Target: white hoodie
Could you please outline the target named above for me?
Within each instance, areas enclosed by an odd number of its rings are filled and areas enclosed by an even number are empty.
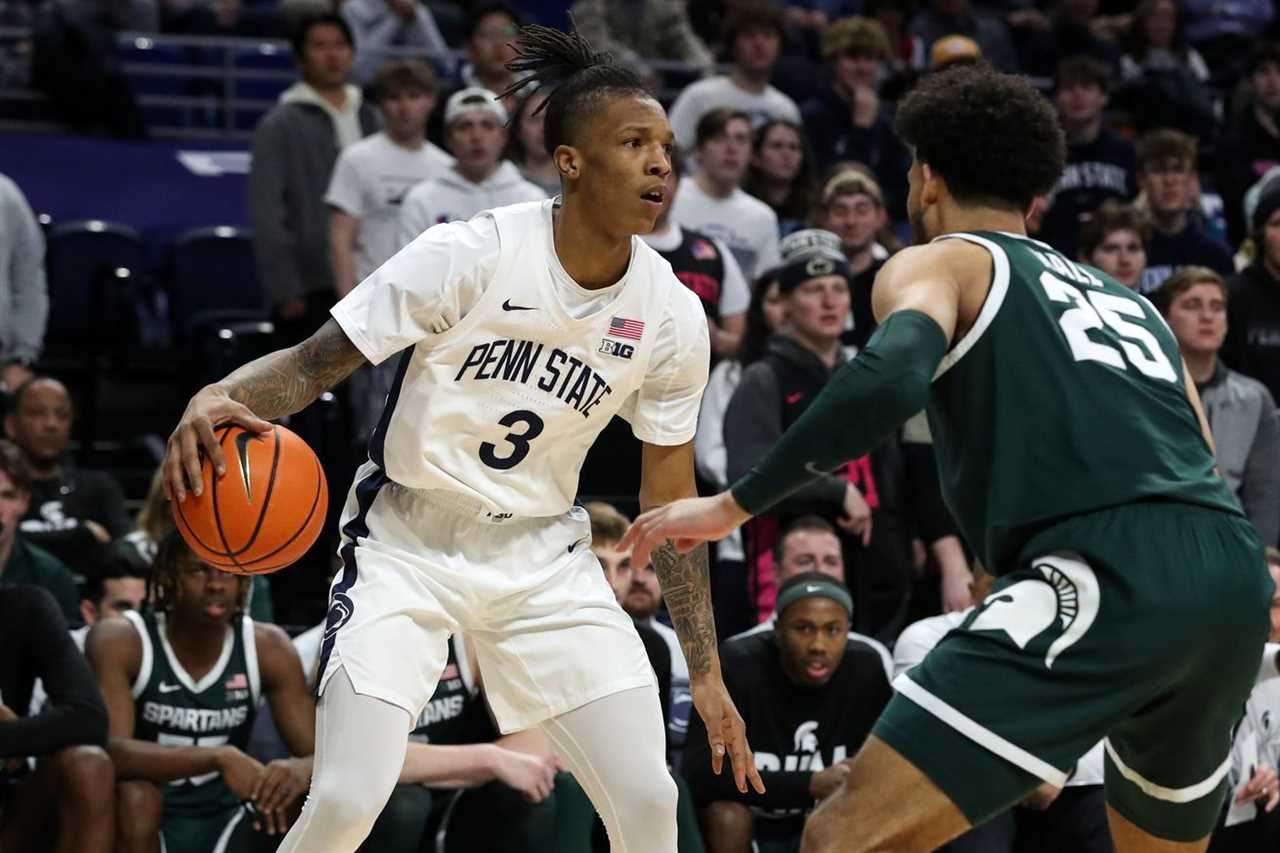
[[[459,173],[455,167],[414,186],[403,201],[400,214],[399,245],[403,247],[433,225],[456,220],[467,220],[485,210],[517,203],[547,199],[547,195],[541,188],[524,179],[513,163],[504,160],[494,172],[482,182],[474,183]]]

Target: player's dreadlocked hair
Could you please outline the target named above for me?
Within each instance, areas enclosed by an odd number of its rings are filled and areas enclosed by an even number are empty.
[[[189,566],[200,562],[177,531],[173,531],[162,539],[158,547],[147,583],[147,599],[156,612],[170,613],[178,603],[182,573]],[[248,594],[251,584],[242,582],[233,619],[246,610]]]
[[[536,111],[546,110],[544,137],[546,150],[551,155],[560,144],[569,144],[581,123],[602,103],[606,95],[620,93],[652,96],[638,74],[614,61],[610,52],[596,52],[578,32],[566,33],[556,29],[539,25],[529,25],[521,28],[514,46],[517,56],[505,66],[516,75],[526,75],[501,94],[503,98],[533,84],[533,93],[549,92],[548,98]]]

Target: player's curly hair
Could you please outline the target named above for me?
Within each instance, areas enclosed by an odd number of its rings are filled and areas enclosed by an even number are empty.
[[[1064,168],[1066,144],[1056,113],[1051,104],[1022,77],[1000,73],[984,63],[970,63],[933,74],[921,81],[899,106],[896,119],[896,132],[914,152],[915,159],[943,177],[951,194],[961,203],[993,203],[1026,211],[1035,196],[1051,191]]]
[[[571,143],[580,126],[612,94],[652,95],[636,72],[615,62],[611,53],[594,50],[588,41],[577,32],[567,33],[542,25],[529,25],[521,28],[514,46],[517,56],[505,66],[521,78],[501,94],[502,98],[532,86],[531,93],[549,92],[548,98],[535,112],[546,110],[545,129],[545,148],[552,154],[559,145]]]
[[[151,567],[151,572],[147,582],[147,600],[155,611],[168,614],[173,611],[179,601],[182,572],[189,566],[200,562],[180,534],[175,530],[161,540]],[[250,583],[241,583],[240,593],[237,599],[233,620],[247,610]]]

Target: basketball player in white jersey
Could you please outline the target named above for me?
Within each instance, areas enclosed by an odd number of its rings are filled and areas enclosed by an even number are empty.
[[[199,489],[201,451],[222,475],[224,464],[213,429],[226,421],[265,431],[269,420],[298,411],[363,364],[399,355],[397,378],[342,516],[342,569],[334,580],[320,667],[315,768],[308,804],[280,851],[353,851],[365,837],[397,780],[405,756],[406,734],[431,694],[446,660],[448,635],[461,629],[474,639],[492,708],[504,733],[539,724],[590,796],[609,831],[614,852],[675,853],[676,791],[665,767],[662,716],[643,647],[591,554],[588,514],[572,503],[584,454],[614,413],[627,418],[644,446],[640,503],[651,508],[694,493],[692,440],[709,357],[706,323],[698,300],[674,276],[669,265],[634,235],[651,231],[661,207],[673,138],[663,110],[636,75],[593,52],[581,37],[537,26],[523,30],[512,69],[547,92],[546,143],[563,178],[563,200],[513,205],[425,231],[336,305],[331,320],[307,341],[250,363],[195,395],[170,439],[165,465],[171,498]],[[738,789],[763,791],[739,716],[720,678],[704,548],[682,556],[668,545],[652,555],[689,668],[694,705],[706,722],[716,773],[728,754]]]

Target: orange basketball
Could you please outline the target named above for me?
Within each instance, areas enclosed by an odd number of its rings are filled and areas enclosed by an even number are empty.
[[[199,498],[189,491],[185,501],[171,503],[179,532],[200,560],[225,571],[240,574],[259,574],[279,571],[300,559],[316,540],[324,524],[328,506],[327,481],[317,456],[303,440],[284,426],[273,426],[272,432],[257,434],[232,424],[216,429],[226,464],[225,476],[216,477],[208,458],[202,464],[203,491]]]

